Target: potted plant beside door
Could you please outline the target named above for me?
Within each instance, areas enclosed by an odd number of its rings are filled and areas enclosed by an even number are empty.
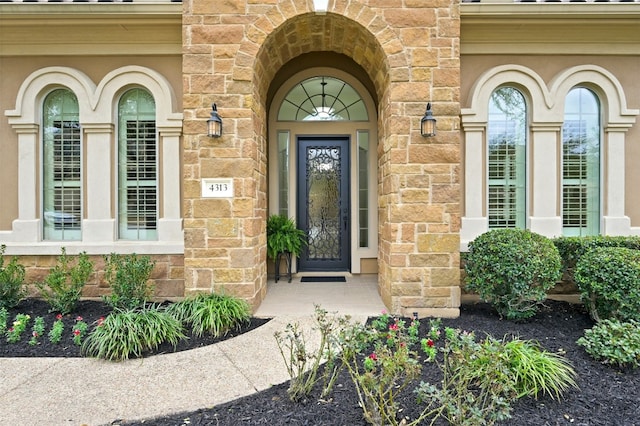
[[[288,270],[288,279],[291,283],[291,267],[293,256],[299,256],[304,246],[307,244],[305,232],[297,228],[294,220],[284,215],[274,215],[269,216],[267,223],[267,256],[273,260],[275,264],[275,281],[277,282],[280,275],[280,263],[282,256],[285,256]]]

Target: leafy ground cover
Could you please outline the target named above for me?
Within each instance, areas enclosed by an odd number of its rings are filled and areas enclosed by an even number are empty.
[[[23,300],[14,308],[9,310],[8,319],[8,327],[13,322],[17,314],[29,315],[30,319],[26,329],[18,343],[8,343],[5,337],[0,338],[0,357],[82,357],[80,347],[73,342],[73,330],[81,317],[83,322],[87,324],[89,331],[96,325],[100,319],[106,317],[112,309],[104,302],[98,301],[81,300],[72,313],[62,316],[61,320],[64,326],[62,337],[59,343],[51,343],[48,333],[56,319],[57,314],[48,312],[49,306],[44,300],[28,298]],[[161,344],[155,352],[143,354],[144,356],[188,350],[216,343],[222,340],[230,338],[254,329],[266,323],[269,319],[251,318],[250,322],[245,324],[241,328],[232,330],[224,336],[216,338],[206,334],[202,336],[195,336],[188,329],[186,333],[188,339],[180,340],[175,348],[167,343]],[[32,327],[37,317],[42,317],[46,327],[44,335],[39,338],[37,344],[33,345],[28,343],[32,336]]]
[[[515,402],[512,418],[501,424],[543,426],[547,425],[616,426],[640,426],[640,370],[619,370],[603,365],[592,359],[575,342],[593,323],[582,306],[561,302],[547,301],[542,309],[532,319],[519,323],[501,320],[492,308],[483,303],[462,305],[460,318],[444,320],[442,325],[474,332],[480,337],[487,333],[495,337],[514,336],[538,341],[549,351],[563,353],[572,363],[578,375],[577,381],[579,389],[570,389],[559,402],[543,395],[537,399],[523,398]],[[343,372],[339,377],[332,395],[321,400],[319,388],[308,399],[295,403],[290,401],[287,395],[288,382],[269,389],[216,407],[151,419],[127,425],[154,425],[158,426],[201,425],[365,425],[354,388],[347,374]],[[416,417],[419,410],[412,392],[407,392],[401,397],[402,414],[411,418]],[[433,364],[424,364],[422,380],[437,381],[437,370]],[[421,321],[421,334],[425,332],[429,321]],[[123,423],[115,420],[114,425]],[[283,362],[279,359],[272,362]]]

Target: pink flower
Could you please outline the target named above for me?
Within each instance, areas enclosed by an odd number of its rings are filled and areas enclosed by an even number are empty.
[[[389,329],[393,331],[397,331],[398,329],[399,328],[397,323],[395,323],[391,325],[390,324]]]
[[[373,361],[377,361],[377,359],[378,359],[376,354],[374,353],[376,352],[372,353],[367,357]]]
[[[56,319],[59,320],[61,320],[63,318],[62,313],[61,315],[60,313],[56,315]]]
[[[104,317],[100,317],[98,320],[97,325],[98,327],[103,325],[104,319]]]
[[[74,336],[79,336],[81,333],[82,332],[78,329],[74,329],[73,332]]]
[[[32,333],[33,337],[37,337],[36,338],[39,336],[37,332],[38,331],[33,331]]]
[[[83,319],[83,317],[81,316],[77,316],[76,319],[76,321],[82,321]]]
[[[434,345],[434,343],[432,339],[428,339],[427,342],[426,341],[428,347],[433,347]]]
[[[382,315],[386,315],[387,313],[387,311],[383,309],[381,312]]]

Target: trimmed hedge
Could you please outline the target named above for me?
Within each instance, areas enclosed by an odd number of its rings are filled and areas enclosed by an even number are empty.
[[[581,293],[581,298],[594,320],[599,321],[603,319],[617,319],[621,321],[640,320],[640,251],[622,247],[600,247],[590,251],[580,257],[576,266],[574,277],[576,283]]]
[[[553,287],[561,276],[561,259],[557,249],[550,239],[528,230],[516,229],[496,229],[482,234],[470,243],[465,266],[467,289],[478,293],[482,299],[492,304],[501,316],[514,320],[529,318],[537,312],[537,305],[546,298],[548,290]]]
[[[584,237],[560,237],[552,240],[558,251],[562,259],[563,267],[563,271],[573,271],[580,257],[592,249],[603,247],[622,247],[636,250],[640,250],[640,237],[636,236],[588,236]]]

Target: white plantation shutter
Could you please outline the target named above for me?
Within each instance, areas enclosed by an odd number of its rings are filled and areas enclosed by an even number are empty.
[[[562,135],[562,207],[563,235],[571,236],[598,235],[600,226],[600,143],[601,136],[599,103],[594,93],[585,88],[575,88],[568,93],[565,105],[565,114]]]
[[[526,161],[527,119],[526,104],[523,96],[517,89],[510,87],[502,87],[494,91],[490,99],[487,130],[488,139],[488,212],[489,228],[526,228]]]
[[[45,240],[81,240],[82,204],[82,150],[81,133],[79,123],[79,109],[77,99],[73,93],[65,89],[58,89],[51,92],[45,99],[43,106],[43,236]]]
[[[118,208],[119,238],[133,240],[152,240],[157,239],[158,196],[158,184],[157,137],[155,117],[155,103],[153,97],[143,89],[133,89],[126,92],[122,97],[119,104],[118,163]]]

